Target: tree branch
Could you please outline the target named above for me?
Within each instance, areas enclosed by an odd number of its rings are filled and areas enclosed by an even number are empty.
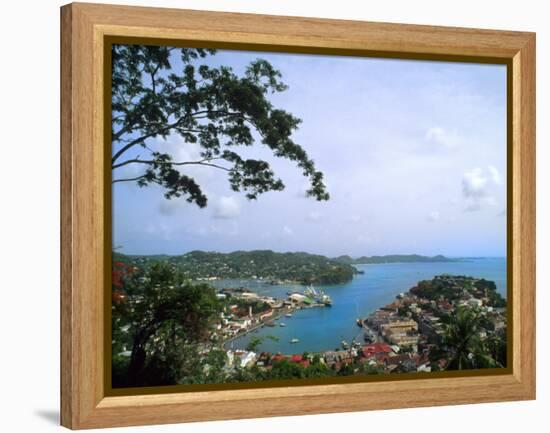
[[[167,125],[164,127],[143,136],[137,138],[121,148],[112,158],[112,164],[124,153],[132,147],[143,142],[147,139],[167,132],[179,126],[184,120],[190,116],[192,117],[205,114],[215,114],[227,117],[232,117],[239,116],[244,118],[247,120],[243,113],[237,112],[230,112],[223,110],[204,110],[182,116],[172,123]],[[118,141],[124,133],[132,131],[132,126],[128,125],[128,126],[121,128],[121,130],[113,135],[112,141]],[[190,130],[188,131],[192,132],[195,130]]]
[[[145,174],[140,176],[132,178],[126,178],[116,179],[112,180],[112,183],[125,182],[133,181],[137,181],[141,179],[146,177],[146,175]]]
[[[150,164],[148,165],[158,164],[173,165],[177,166],[190,165],[199,165],[211,167],[216,168],[227,171],[232,171],[228,168],[220,165],[210,163],[209,161],[222,158],[210,158],[197,161],[189,161],[179,162],[167,161],[147,160],[133,159],[127,160],[121,163],[113,165],[111,169],[115,169],[129,164],[135,163]]]

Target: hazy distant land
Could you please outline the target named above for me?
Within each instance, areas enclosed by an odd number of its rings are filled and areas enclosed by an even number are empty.
[[[228,253],[197,251],[199,250],[180,255],[127,255],[116,252],[112,255],[114,260],[130,263],[139,266],[148,266],[155,262],[166,261],[172,264],[183,274],[191,279],[264,279],[271,280],[275,285],[284,281],[292,281],[304,284],[336,284],[350,281],[354,275],[361,272],[353,265],[362,264],[433,262],[449,262],[458,260],[439,255],[431,257],[414,254],[408,255],[364,256],[355,259],[347,255],[334,258],[303,252],[292,252],[280,253],[269,250],[237,251]]]
[[[395,255],[369,256],[362,256],[354,259],[348,255],[344,255],[334,258],[334,260],[340,263],[351,264],[370,264],[393,263],[421,263],[444,262],[452,262],[462,260],[457,258],[449,258],[442,255],[426,256],[415,254],[393,254]]]

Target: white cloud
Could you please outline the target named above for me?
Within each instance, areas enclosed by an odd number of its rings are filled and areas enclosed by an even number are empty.
[[[488,193],[486,187],[488,182],[488,178],[484,174],[482,168],[477,167],[463,174],[462,187],[463,195],[468,198],[478,199],[487,195]]]
[[[440,217],[440,213],[437,211],[432,211],[428,216],[428,220],[432,222],[434,222],[438,221]]]
[[[315,211],[312,211],[306,216],[306,220],[310,222],[319,222],[322,218],[322,214],[319,212]]]
[[[427,130],[425,137],[427,141],[435,144],[441,146],[448,148],[455,148],[458,144],[458,140],[455,134],[450,133],[441,127],[432,127]]]
[[[214,218],[223,219],[231,219],[235,218],[239,216],[241,211],[241,206],[235,197],[227,196],[222,196],[219,200],[214,207]]]
[[[285,235],[292,236],[294,235],[294,231],[288,226],[285,225],[283,228],[283,232]]]
[[[487,206],[496,206],[498,203],[493,193],[495,186],[500,186],[502,182],[500,174],[494,166],[489,166],[486,171],[477,166],[471,170],[464,173],[462,181],[462,190],[463,196],[466,200],[466,204],[465,211],[478,211]]]
[[[496,185],[501,185],[502,183],[502,179],[500,174],[498,170],[495,166],[491,165],[487,167],[489,168],[488,169],[490,174],[493,181]]]
[[[115,220],[114,243],[124,245],[127,252],[178,251],[190,249],[223,250],[266,248],[291,251],[302,250],[329,255],[389,254],[403,251],[437,253],[441,251],[456,255],[483,255],[482,249],[498,249],[505,232],[502,227],[506,220],[495,215],[506,206],[505,187],[496,185],[487,167],[494,164],[506,185],[505,148],[505,67],[468,64],[451,71],[449,64],[434,62],[404,62],[348,58],[339,63],[321,56],[276,56],[272,59],[284,74],[291,90],[278,95],[276,104],[303,118],[303,122],[292,138],[303,147],[330,184],[331,200],[322,203],[304,196],[309,185],[293,162],[272,156],[269,147],[256,145],[241,149],[247,158],[266,159],[288,187],[283,191],[264,194],[255,202],[229,190],[226,173],[210,167],[185,165],[180,169],[197,181],[209,199],[207,208],[202,210],[180,198],[183,208],[170,217],[162,217],[158,208],[163,190],[156,185],[134,192],[119,184],[122,200],[114,201],[114,210],[121,216]],[[169,137],[167,141],[151,140],[150,147],[160,151],[180,150],[174,158],[180,160],[200,159],[197,144],[181,143],[177,137]],[[462,194],[463,174],[475,167],[482,167],[487,195],[480,201]],[[151,237],[139,234],[149,222],[164,221],[175,229],[170,243],[155,242]],[[232,219],[214,219],[217,203],[221,196],[234,196],[240,205],[240,214]],[[220,51],[220,62],[239,68],[250,61],[243,53],[241,62],[233,53]],[[321,212],[322,220],[315,224],[306,220],[311,211]],[[243,229],[233,238],[227,236],[234,221]],[[427,217],[434,209],[440,212],[439,221],[431,223]],[[340,106],[327,121],[327,106]],[[126,227],[135,222],[140,231],[135,235]],[[172,203],[165,202],[163,212],[173,213]],[[465,207],[482,208],[480,212],[464,213]],[[326,92],[327,77],[344,77],[333,81]],[[488,196],[497,200],[497,206],[490,208]],[[136,147],[136,152],[144,159],[147,151]],[[349,124],[351,128],[334,128],[335,124]],[[451,214],[457,217],[452,225],[447,221]],[[307,113],[303,113],[304,101],[309,101]],[[475,180],[467,191],[476,191]],[[351,80],[359,85],[350,91]],[[182,227],[194,228],[188,234]],[[489,75],[492,85],[486,87]]]

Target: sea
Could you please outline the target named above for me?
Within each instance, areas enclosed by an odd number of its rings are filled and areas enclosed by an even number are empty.
[[[291,354],[307,352],[320,352],[340,348],[342,340],[350,342],[354,339],[362,341],[361,329],[356,324],[357,317],[365,317],[377,309],[393,301],[398,294],[406,292],[419,281],[443,274],[472,276],[494,281],[500,294],[506,298],[506,258],[474,258],[446,262],[414,263],[365,264],[356,266],[364,274],[357,274],[350,282],[333,285],[317,285],[315,289],[321,289],[332,298],[333,307],[303,309],[295,311],[291,317],[284,316],[275,321],[276,327],[265,326],[240,337],[228,344],[228,348],[244,350],[252,337],[263,337],[262,342],[257,350],[275,353]],[[259,294],[279,298],[286,298],[288,292],[303,291],[305,286],[289,284],[274,285],[258,280],[218,280],[215,285],[219,287],[244,287]],[[290,343],[294,339],[298,339],[298,343]]]

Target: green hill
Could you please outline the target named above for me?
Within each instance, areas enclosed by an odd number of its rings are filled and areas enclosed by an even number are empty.
[[[371,264],[392,263],[396,263],[435,262],[451,262],[459,260],[448,258],[442,255],[430,256],[425,256],[414,254],[410,254],[408,255],[395,255],[373,256],[362,256],[355,259],[347,255],[340,256],[333,259],[337,262],[350,265],[355,264]]]
[[[253,251],[237,251],[230,253],[223,253],[199,251],[193,251],[183,255],[171,256],[160,255],[150,256],[125,255],[117,252],[113,253],[113,260],[127,263],[140,267],[147,267],[156,262],[165,261],[171,264],[190,279],[218,278],[225,279],[262,279],[275,282],[284,281],[295,281],[305,284],[335,284],[350,281],[357,272],[353,266],[330,259],[324,256],[311,254],[303,252],[279,253],[269,250],[257,250]]]

